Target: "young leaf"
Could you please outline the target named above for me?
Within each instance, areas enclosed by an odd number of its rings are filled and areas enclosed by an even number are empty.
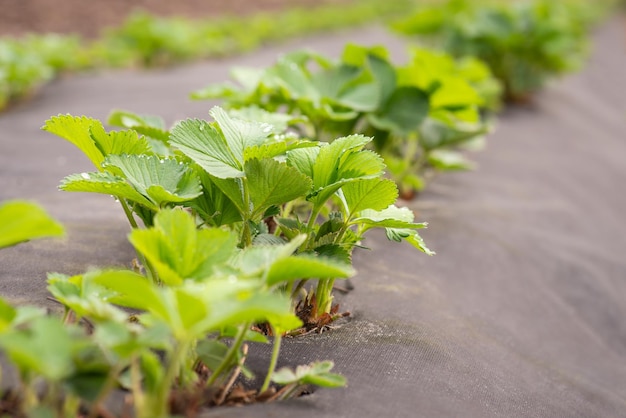
[[[340,163],[352,152],[361,150],[372,139],[361,135],[353,135],[336,139],[331,143],[321,147],[311,171],[314,173],[313,179],[315,188],[323,187],[334,183],[343,178],[342,174],[339,170]]]
[[[111,154],[133,154],[137,155],[150,153],[150,146],[144,137],[139,137],[136,131],[132,130],[106,132],[100,124],[95,124],[90,127],[89,132],[96,145],[105,157]]]
[[[89,118],[85,116],[78,117],[69,115],[60,115],[52,117],[46,121],[42,129],[69,141],[82,151],[92,162],[98,169],[104,158],[104,156],[94,142],[90,134],[91,127],[95,126],[103,130],[101,122],[95,119]]]
[[[250,199],[254,208],[253,215],[259,216],[263,214],[266,209],[274,205],[280,205],[305,195],[310,191],[312,183],[310,179],[293,168],[272,159],[258,160],[254,159],[246,162],[245,169],[247,179],[250,192]]]
[[[93,276],[93,282],[117,293],[108,299],[112,302],[128,308],[144,310],[153,313],[158,317],[165,320],[170,319],[170,306],[162,299],[158,286],[145,277],[131,271],[125,270],[111,270],[99,272]]]
[[[260,145],[264,143],[272,131],[272,127],[266,124],[255,122],[247,121],[231,118],[226,111],[221,108],[216,106],[211,109],[210,114],[216,121],[226,141],[229,148],[236,160],[241,164],[244,160],[244,151],[247,147]]]
[[[235,154],[230,148],[228,143],[225,138],[217,129],[207,122],[199,119],[187,119],[175,125],[171,132],[171,136],[170,143],[175,146],[184,154],[190,158],[209,173],[213,176],[224,179],[240,177],[244,176],[243,167],[243,150],[241,150],[241,159],[238,159]]]
[[[241,221],[241,217],[240,210],[233,202],[215,183],[209,174],[200,167],[192,167],[200,179],[202,187],[202,194],[193,200],[187,203],[188,206],[196,210],[199,214],[208,224],[216,226],[227,225]]]
[[[327,257],[308,255],[301,255],[280,259],[270,265],[266,278],[267,284],[271,286],[279,283],[283,283],[294,280],[312,278],[347,278],[355,274],[351,264],[342,262]]]
[[[389,240],[399,242],[403,239],[405,240],[416,248],[428,255],[435,255],[435,252],[431,251],[425,244],[423,240],[419,234],[415,230],[411,229],[401,228],[386,228],[386,234]]]
[[[122,174],[136,190],[159,207],[166,203],[178,203],[188,201],[193,199],[201,194],[201,189],[199,179],[188,166],[172,158],[160,158],[156,156],[134,155],[110,155],[105,159],[103,166],[117,174]]]
[[[59,189],[64,191],[75,192],[88,192],[97,193],[115,196],[120,199],[127,199],[140,204],[152,210],[158,210],[158,206],[146,197],[137,191],[134,187],[127,183],[123,177],[117,176],[108,172],[95,172],[89,173],[74,174],[62,179]]]
[[[0,205],[0,248],[11,246],[23,242],[33,239],[48,237],[60,237],[65,235],[63,226],[52,218],[40,207],[35,204],[28,202],[15,200],[13,201],[8,201]]]
[[[129,239],[138,251],[144,255],[157,271],[159,277],[164,283],[172,285],[180,285],[186,279],[201,280],[209,277],[224,263],[232,256],[236,249],[237,237],[231,232],[215,228],[198,230],[192,217],[186,212],[179,210],[163,210],[156,215],[154,228],[142,230],[136,229],[131,232]]]
[[[165,125],[162,119],[159,117],[147,115],[140,115],[130,112],[122,110],[115,110],[110,113],[107,121],[110,125],[123,127],[132,129],[142,135],[167,143],[169,140],[169,132],[165,129]],[[117,155],[118,153],[110,152]]]
[[[128,315],[116,307],[107,302],[107,298],[115,294],[105,289],[94,284],[91,279],[99,273],[96,270],[83,275],[69,276],[56,273],[48,273],[48,289],[53,296],[67,308],[71,309],[77,316],[78,318],[87,317],[92,321],[100,322],[105,321],[113,321],[124,322]]]
[[[351,217],[366,209],[378,210],[382,210],[393,204],[398,196],[398,191],[394,182],[388,179],[376,178],[372,179],[366,179],[352,182],[344,185],[341,190],[345,200],[350,217]]]
[[[424,223],[414,223],[414,214],[409,208],[403,207],[399,208],[393,205],[392,205],[387,208],[379,211],[368,209],[362,210],[357,218],[353,219],[353,222],[369,226],[384,227],[388,228],[413,229],[425,228],[428,224]]]
[[[296,367],[295,373],[287,368],[280,369],[272,374],[272,380],[276,383],[282,385],[287,385],[292,384],[303,385],[310,384],[322,387],[341,387],[346,385],[347,381],[343,376],[329,372],[334,366],[333,361],[322,361]]]

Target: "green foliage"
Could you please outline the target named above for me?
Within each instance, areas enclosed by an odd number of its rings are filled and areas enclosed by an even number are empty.
[[[64,228],[58,222],[53,219],[40,207],[35,204],[23,201],[13,200],[15,201],[7,201],[0,205],[0,249],[33,239],[48,237],[59,237],[64,235]]]
[[[227,16],[206,20],[194,20],[179,18],[160,18],[144,12],[137,12],[126,19],[119,27],[109,29],[97,40],[88,42],[77,37],[53,34],[39,35],[30,35],[20,39],[0,38],[0,111],[12,101],[26,97],[31,94],[42,84],[56,77],[63,72],[102,67],[149,67],[178,64],[188,60],[232,55],[250,50],[268,42],[289,39],[309,33],[339,29],[405,13],[412,5],[411,0],[405,0],[381,3],[376,0],[364,0],[343,6],[339,14],[336,5],[325,5],[310,9],[291,9],[274,13],[260,13],[242,17]]]
[[[50,35],[43,36],[31,35],[22,39],[4,38],[0,39],[0,112],[11,101],[30,95],[41,85],[55,77],[60,72],[68,70],[77,70],[86,66],[86,58],[81,41],[77,38],[72,36]]]
[[[323,387],[341,387],[346,385],[347,381],[343,376],[330,372],[334,366],[333,361],[322,361],[296,367],[295,372],[287,368],[283,368],[275,372],[271,377],[274,382],[284,386],[281,392],[281,397],[286,398],[295,393],[307,385],[313,385]]]
[[[412,211],[393,206],[399,193],[393,181],[384,178],[384,161],[373,151],[366,149],[372,138],[361,135],[344,136],[326,144],[302,139],[286,129],[307,120],[250,107],[230,113],[216,106],[210,112],[214,122],[195,119],[179,121],[169,132],[160,119],[121,111],[113,112],[109,121],[127,130],[106,132],[99,121],[86,117],[58,116],[47,121],[44,129],[78,146],[95,165],[96,172],[70,175],[61,182],[62,190],[112,194],[120,201],[133,228],[129,238],[146,273],[122,270],[94,271],[75,276],[49,274],[49,290],[65,307],[65,318],[79,317],[96,327],[92,338],[79,337],[95,352],[99,367],[96,381],[85,394],[76,383],[85,376],[68,367],[67,375],[41,378],[71,388],[71,395],[95,409],[118,382],[133,392],[138,417],[166,417],[170,391],[190,391],[198,385],[199,376],[192,371],[200,360],[210,370],[206,385],[224,384],[233,372],[249,373],[243,365],[245,340],[267,340],[250,333],[252,324],[266,324],[275,337],[270,364],[261,392],[267,389],[274,374],[283,333],[303,326],[308,327],[331,315],[333,281],[352,277],[351,253],[370,228],[384,228],[391,241],[405,240],[425,253],[432,254],[416,232],[426,224],[414,222]],[[333,364],[325,362],[297,369],[293,379],[285,382],[280,398],[294,393],[305,383],[333,387],[345,385],[345,379],[329,372]],[[316,279],[315,306],[305,324],[295,315],[305,284]],[[15,314],[10,306],[0,304],[0,331],[12,330]],[[127,324],[121,307],[139,311],[136,323]],[[41,406],[36,397],[26,410]],[[144,229],[134,221],[136,216],[144,221]],[[231,345],[224,345],[223,338],[231,338]],[[154,351],[161,352],[161,362]]]
[[[340,60],[336,62],[314,53],[303,51],[294,52],[281,57],[274,65],[264,69],[234,69],[232,75],[238,85],[230,83],[210,86],[192,94],[197,99],[224,98],[228,106],[244,112],[251,106],[272,112],[283,111],[288,115],[302,118],[296,128],[315,139],[328,141],[334,138],[363,132],[375,138],[370,146],[383,157],[391,175],[405,194],[424,185],[424,176],[432,169],[442,170],[468,168],[469,164],[454,150],[473,141],[488,131],[488,125],[481,117],[481,112],[498,108],[499,86],[485,65],[475,59],[455,60],[447,54],[415,49],[411,62],[404,66],[394,66],[387,58],[388,54],[384,47],[366,47],[347,45]],[[291,152],[293,163],[302,166],[304,161],[313,157],[313,149],[304,149],[297,152]],[[356,165],[378,167],[380,163],[362,161]],[[445,154],[448,158],[437,158]],[[364,153],[358,158],[366,158]]]
[[[394,28],[402,33],[435,38],[446,51],[457,57],[477,57],[484,61],[503,84],[506,97],[511,100],[518,100],[541,88],[549,78],[579,68],[583,61],[587,50],[587,32],[590,22],[589,5],[579,1],[556,2],[547,0],[536,0],[525,2],[472,2],[464,0],[450,0],[446,3],[423,8],[408,18],[395,24]]]
[[[130,238],[138,251],[139,258],[153,282],[179,286],[187,280],[199,280],[218,271],[220,263],[230,258],[229,267],[245,277],[260,273],[265,279],[265,285],[295,299],[309,279],[318,279],[316,316],[330,312],[332,305],[332,285],[335,279],[348,277],[354,273],[350,265],[351,252],[367,230],[388,225],[372,223],[360,214],[370,211],[387,213],[392,220],[395,212],[390,211],[398,195],[395,183],[383,178],[385,165],[376,153],[366,148],[372,139],[361,135],[352,135],[336,139],[329,144],[304,140],[285,132],[293,123],[301,123],[308,119],[269,112],[256,107],[237,110],[231,114],[216,106],[210,112],[215,122],[193,119],[180,121],[168,132],[159,118],[118,111],[111,114],[110,121],[129,130],[106,132],[99,121],[85,117],[57,116],[46,122],[44,129],[73,143],[89,157],[99,171],[69,175],[61,183],[61,190],[101,193],[115,196],[120,202],[133,228]],[[413,224],[412,220],[401,224],[404,232],[389,237],[395,240],[403,238],[424,252],[431,253],[416,236],[423,224]],[[194,218],[187,218],[179,211],[166,211],[174,206],[191,209]],[[150,230],[140,229],[135,217],[139,217]],[[159,142],[154,148],[140,132]],[[236,246],[245,250],[233,259]],[[381,60],[376,71],[385,71]],[[394,94],[383,93],[393,101]],[[158,155],[161,147],[166,155]]]

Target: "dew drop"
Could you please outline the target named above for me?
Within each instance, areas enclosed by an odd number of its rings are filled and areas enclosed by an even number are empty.
[[[87,173],[83,172],[82,174],[81,172],[81,177],[85,179],[90,179],[90,175]]]

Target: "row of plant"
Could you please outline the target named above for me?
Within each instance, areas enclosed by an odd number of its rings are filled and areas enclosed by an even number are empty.
[[[591,2],[583,0],[567,0],[563,1],[535,0],[512,2],[485,0],[448,0],[443,3],[419,8],[415,13],[393,24],[392,28],[402,34],[417,36],[421,41],[444,50],[457,58],[470,56],[479,58],[487,64],[493,73],[503,83],[505,99],[509,101],[527,101],[533,93],[541,89],[550,78],[578,69],[582,65],[588,51],[588,33],[592,26],[617,4],[612,0],[603,0]]]
[[[273,65],[265,69],[253,68],[234,68],[231,75],[238,84],[230,83],[210,86],[192,94],[195,99],[223,99],[228,107],[250,115],[259,109],[272,112],[282,110],[298,124],[294,127],[300,134],[318,141],[328,141],[336,137],[358,133],[373,137],[370,147],[383,157],[390,177],[399,186],[402,197],[409,199],[424,187],[427,179],[435,170],[460,170],[470,168],[471,164],[459,150],[463,148],[475,148],[481,145],[490,125],[485,114],[499,107],[500,84],[491,76],[488,68],[478,60],[471,58],[455,60],[446,54],[421,48],[413,48],[411,60],[406,65],[396,66],[389,61],[387,51],[383,46],[367,47],[349,44],[338,61],[307,51],[297,51],[283,56]]]
[[[343,4],[344,12],[338,14],[334,5],[319,6],[312,10],[294,9],[276,13],[259,13],[243,17],[224,17],[208,20],[192,20],[180,18],[163,18],[140,12],[133,14],[119,27],[106,30],[100,38],[91,42],[74,35],[31,35],[21,38],[0,38],[0,111],[11,102],[29,96],[40,86],[64,72],[107,67],[147,67],[177,64],[187,60],[231,55],[250,50],[268,42],[287,39],[309,33],[338,29],[361,24],[396,15],[412,8],[412,0],[405,0],[381,3],[374,0]]]
[[[48,317],[41,310],[25,307],[16,309],[3,302],[0,345],[18,371],[20,390],[4,394],[4,403],[29,416],[41,410],[59,417],[82,413],[94,416],[109,413],[105,402],[117,387],[131,392],[133,413],[140,417],[164,417],[174,413],[192,414],[201,407],[233,402],[242,392],[231,389],[239,373],[250,374],[244,365],[248,341],[265,342],[272,335],[274,347],[266,376],[257,392],[247,392],[247,401],[280,399],[297,393],[305,385],[342,386],[346,380],[330,371],[333,362],[320,362],[290,370],[274,371],[283,337],[322,329],[342,315],[333,299],[334,280],[352,277],[351,253],[371,228],[383,228],[390,240],[403,240],[431,255],[416,231],[426,225],[414,222],[412,210],[393,206],[399,192],[393,182],[383,177],[384,165],[379,155],[365,148],[372,138],[354,134],[325,143],[300,138],[286,130],[295,119],[254,109],[247,115],[241,111],[231,115],[217,106],[210,111],[215,122],[193,119],[182,121],[167,131],[159,119],[122,112],[112,113],[109,124],[130,125],[134,128],[107,132],[99,121],[87,117],[57,116],[46,122],[44,129],[73,143],[93,162],[97,171],[67,176],[60,185],[62,190],[100,193],[116,197],[133,228],[129,238],[139,258],[135,270],[91,271],[74,277],[51,272],[48,280],[50,293],[65,307],[63,319]],[[43,395],[35,391],[43,381],[46,389]],[[139,311],[133,316],[119,307]]]

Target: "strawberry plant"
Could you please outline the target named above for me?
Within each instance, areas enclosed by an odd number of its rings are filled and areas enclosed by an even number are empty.
[[[244,275],[264,267],[269,260],[278,262],[279,273],[291,277],[286,281],[276,280],[272,271],[268,272],[268,285],[272,290],[292,298],[292,309],[296,309],[299,297],[314,305],[307,326],[324,325],[332,319],[332,290],[335,279],[351,276],[350,257],[352,251],[370,228],[384,228],[391,240],[404,239],[422,251],[430,253],[417,233],[425,224],[415,223],[411,211],[393,206],[399,191],[392,182],[383,178],[384,164],[377,154],[364,148],[372,139],[357,134],[339,138],[329,144],[304,140],[285,132],[289,125],[303,120],[258,109],[235,111],[233,116],[216,106],[210,112],[216,122],[193,119],[181,121],[168,132],[158,119],[120,111],[111,114],[110,122],[130,129],[106,132],[99,121],[85,117],[57,116],[46,122],[44,129],[76,144],[91,160],[99,171],[70,175],[61,182],[61,190],[101,193],[114,196],[121,204],[133,229],[131,239],[148,274],[155,282],[172,285],[204,275],[214,262],[208,247],[196,256],[191,251],[177,256],[179,272],[171,262],[159,258],[160,248],[182,248],[190,229],[176,242],[178,231],[155,225],[155,217],[166,208],[183,207],[192,213],[202,234],[216,235],[216,230],[203,231],[208,227],[218,227],[231,232],[222,244],[244,249],[234,268],[241,268]],[[302,297],[305,284],[311,279],[317,279],[314,304],[310,295]],[[139,230],[138,218],[147,227],[155,226],[157,230],[150,232]],[[300,257],[296,261],[280,256],[294,252]]]
[[[433,59],[421,51],[416,51],[414,60],[406,67],[394,67],[387,58],[387,51],[381,47],[366,48],[348,44],[340,61],[336,62],[315,53],[300,51],[285,55],[274,65],[266,69],[235,68],[231,74],[239,84],[212,85],[191,95],[196,99],[223,98],[229,107],[238,108],[257,106],[272,112],[280,110],[307,119],[297,127],[301,133],[317,140],[328,141],[335,137],[363,133],[374,136],[371,146],[383,156],[392,176],[405,195],[423,188],[425,175],[432,169],[459,169],[468,167],[468,163],[453,149],[479,137],[487,131],[487,125],[481,118],[479,110],[496,107],[498,87],[485,68],[475,61],[467,60],[460,63],[435,55]]]
[[[503,84],[507,100],[521,100],[542,87],[549,78],[578,68],[584,59],[587,48],[586,40],[588,21],[581,4],[576,2],[557,2],[542,0],[515,3],[477,2],[451,0],[444,4],[423,8],[414,15],[395,24],[394,28],[402,33],[433,38],[448,52],[457,57],[474,56],[486,62],[494,74]]]
[[[224,403],[234,379],[241,372],[251,375],[244,365],[247,341],[268,342],[264,337],[250,331],[251,323],[268,323],[275,332],[273,357],[261,392],[268,398],[285,398],[286,389],[275,395],[270,386],[280,346],[282,331],[297,327],[301,322],[291,311],[289,298],[273,289],[275,285],[293,280],[293,271],[309,271],[315,276],[349,274],[350,270],[326,259],[292,255],[302,239],[276,246],[237,249],[237,235],[231,231],[215,228],[197,229],[194,217],[183,210],[163,209],[154,218],[155,227],[133,231],[129,238],[137,249],[152,260],[164,286],[134,271],[120,270],[93,271],[72,277],[56,273],[49,274],[49,291],[66,308],[62,318],[47,316],[44,310],[30,307],[14,308],[0,299],[0,346],[17,371],[19,389],[4,394],[1,408],[15,416],[44,414],[48,416],[109,415],[105,401],[119,387],[131,392],[135,417],[167,417],[174,411],[176,396],[196,400],[199,406]],[[345,379],[329,372],[328,362],[310,365],[319,377],[305,382],[325,387],[344,386]],[[118,307],[137,309],[130,322],[128,313]],[[229,346],[224,342],[224,338],[233,338]],[[288,385],[276,377],[276,383]]]

